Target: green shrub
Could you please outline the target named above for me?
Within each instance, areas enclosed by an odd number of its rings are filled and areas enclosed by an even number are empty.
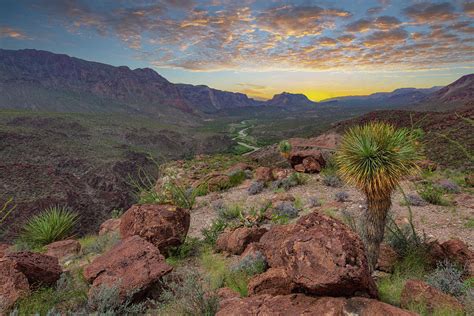
[[[246,179],[246,175],[245,171],[241,170],[236,170],[238,171],[233,172],[230,174],[229,175],[229,185],[230,187],[234,187],[239,185]]]
[[[236,219],[240,217],[242,212],[242,207],[238,204],[234,204],[229,206],[225,206],[218,208],[218,217],[223,220],[232,220]]]
[[[188,236],[183,244],[178,247],[171,248],[168,252],[168,256],[166,260],[170,265],[176,266],[179,262],[188,258],[197,256],[200,252],[202,245],[202,243],[200,239]]]
[[[161,282],[164,289],[160,297],[160,300],[165,307],[171,305],[172,314],[179,315],[201,315],[206,316],[215,315],[219,306],[219,298],[215,290],[210,289],[209,282],[209,280],[203,280],[198,272],[194,270],[186,270],[182,269],[165,276]]]
[[[444,206],[448,204],[444,198],[443,197],[443,190],[437,186],[436,186],[431,183],[425,183],[418,191],[419,195],[426,201],[432,204],[437,205],[444,205]]]
[[[284,140],[280,142],[278,146],[280,153],[287,155],[291,152],[292,148],[291,144],[286,140]]]
[[[204,243],[214,246],[219,236],[224,230],[227,226],[226,222],[223,220],[218,218],[212,222],[209,228],[205,228],[202,230],[202,234],[204,238]]]
[[[263,273],[267,268],[267,264],[266,259],[260,251],[258,251],[249,254],[235,264],[231,266],[231,271],[238,271],[243,272],[250,276]]]
[[[65,239],[71,236],[74,227],[78,220],[78,215],[64,207],[54,206],[47,209],[38,215],[35,216],[28,221],[24,227],[20,237],[20,239],[30,245],[37,247],[41,247],[53,242]]]
[[[288,223],[290,219],[289,216],[282,214],[272,214],[271,219],[271,220],[274,224],[283,225],[287,224]]]
[[[293,181],[298,185],[303,185],[307,183],[309,178],[307,174],[297,172],[293,172],[288,178],[291,180],[289,181]]]
[[[78,239],[81,245],[82,253],[83,255],[94,254],[101,254],[110,249],[117,244],[120,240],[120,236],[118,232],[113,232],[108,234],[102,235],[91,235]]]

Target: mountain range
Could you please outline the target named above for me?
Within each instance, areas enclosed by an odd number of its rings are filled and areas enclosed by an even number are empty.
[[[395,90],[391,92],[376,93],[366,96],[356,96],[340,97],[317,102],[309,100],[305,95],[283,92],[266,101],[252,99],[245,94],[218,90],[203,85],[177,84],[170,82],[153,70],[148,68],[131,69],[125,66],[118,67],[39,50],[30,49],[18,50],[8,50],[0,49],[0,108],[27,109],[41,111],[139,114],[167,119],[171,122],[180,121],[194,122],[197,116],[201,117],[216,115],[223,111],[244,108],[282,108],[290,111],[320,108],[354,106],[377,106],[398,107],[409,106],[413,109],[420,108],[426,109],[426,104],[436,105],[432,110],[444,110],[443,104],[462,105],[472,99],[474,94],[474,74],[464,76],[446,87],[435,87],[427,89],[405,88]]]

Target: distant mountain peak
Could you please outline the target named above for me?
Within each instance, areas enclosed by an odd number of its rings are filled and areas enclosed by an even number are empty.
[[[306,95],[300,93],[296,94],[287,92],[282,92],[282,93],[274,95],[272,99],[268,100],[267,103],[268,105],[277,106],[288,106],[315,105],[316,103],[308,99]]]

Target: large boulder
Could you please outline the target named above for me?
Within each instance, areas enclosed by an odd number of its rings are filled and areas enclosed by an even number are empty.
[[[78,241],[73,239],[68,239],[70,240],[65,240],[54,242],[46,246],[46,255],[54,257],[63,262],[73,257],[78,254],[81,250],[81,246]]]
[[[4,258],[0,258],[0,315],[7,315],[7,311],[12,307],[19,298],[29,295],[29,285],[27,277],[23,273],[19,271],[15,268],[15,263],[8,259]]]
[[[400,301],[400,307],[407,308],[414,305],[425,305],[428,312],[432,313],[436,310],[448,310],[453,312],[453,314],[463,312],[463,307],[460,302],[452,296],[448,295],[420,280],[408,280],[405,285],[402,291]]]
[[[234,230],[222,233],[219,237],[216,243],[216,249],[219,251],[225,251],[233,254],[238,255],[242,254],[246,248],[250,243],[259,241],[263,234],[267,232],[267,229],[262,227],[240,227]]]
[[[316,212],[301,217],[295,224],[275,226],[262,236],[259,243],[259,247],[266,258],[270,268],[283,268],[294,286],[296,291],[322,296],[326,295],[335,296],[367,295],[371,297],[378,297],[376,286],[370,274],[363,244],[358,235],[341,222],[335,219]]]
[[[55,284],[62,274],[62,270],[60,266],[57,258],[48,255],[26,251],[11,253],[4,256],[4,258],[12,261],[15,269],[23,273],[27,278],[30,285],[39,286],[46,285],[50,286]]]
[[[121,299],[125,300],[130,293],[139,293],[147,289],[158,281],[163,276],[172,271],[172,267],[167,264],[164,257],[154,245],[138,236],[133,236],[125,239],[120,242],[114,247],[96,259],[84,269],[84,276],[92,285],[89,295],[93,295],[95,290],[103,286],[118,286]]]
[[[121,219],[119,218],[111,218],[102,223],[99,229],[99,234],[100,236],[112,233],[119,232],[120,230]]]
[[[306,296],[302,294],[294,294],[273,296],[267,294],[238,299],[227,300],[221,303],[220,308],[216,315],[218,316],[241,315],[321,315],[340,316],[353,315],[370,316],[374,315],[395,316],[416,316],[416,314],[373,299],[358,297],[349,298],[337,297],[316,297]]]
[[[164,205],[145,204],[141,205],[134,205],[121,216],[120,233],[123,239],[137,235],[152,243],[159,249],[161,253],[166,254],[171,247],[175,247],[181,245],[185,240],[190,224],[190,215],[188,211],[178,207],[170,205]]]
[[[270,269],[261,274],[257,275],[250,280],[248,286],[248,291],[249,295],[267,294],[274,295],[282,295],[291,294],[294,289],[295,289],[295,285],[287,274],[284,268],[271,268]]]
[[[320,150],[310,149],[312,150],[294,150],[290,153],[289,160],[292,167],[299,172],[303,171],[309,173],[317,173],[321,171],[321,168],[325,166],[325,160],[323,156],[323,152]]]
[[[258,181],[263,182],[263,183],[272,181],[273,179],[272,169],[268,167],[258,167],[255,171],[255,179]]]

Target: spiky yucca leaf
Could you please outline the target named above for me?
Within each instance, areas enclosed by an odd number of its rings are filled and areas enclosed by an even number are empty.
[[[417,163],[421,158],[421,150],[410,130],[402,128],[397,130],[393,125],[379,122],[373,122],[368,124],[351,128],[344,136],[339,150],[335,158],[338,166],[340,176],[348,183],[354,185],[368,195],[375,197],[383,197],[388,196],[397,186],[402,177],[408,175],[417,170]]]
[[[43,246],[55,241],[62,240],[71,236],[71,233],[78,220],[78,215],[64,207],[56,206],[52,206],[29,220],[24,227],[21,235],[21,239],[28,244],[32,246],[39,247]]]

